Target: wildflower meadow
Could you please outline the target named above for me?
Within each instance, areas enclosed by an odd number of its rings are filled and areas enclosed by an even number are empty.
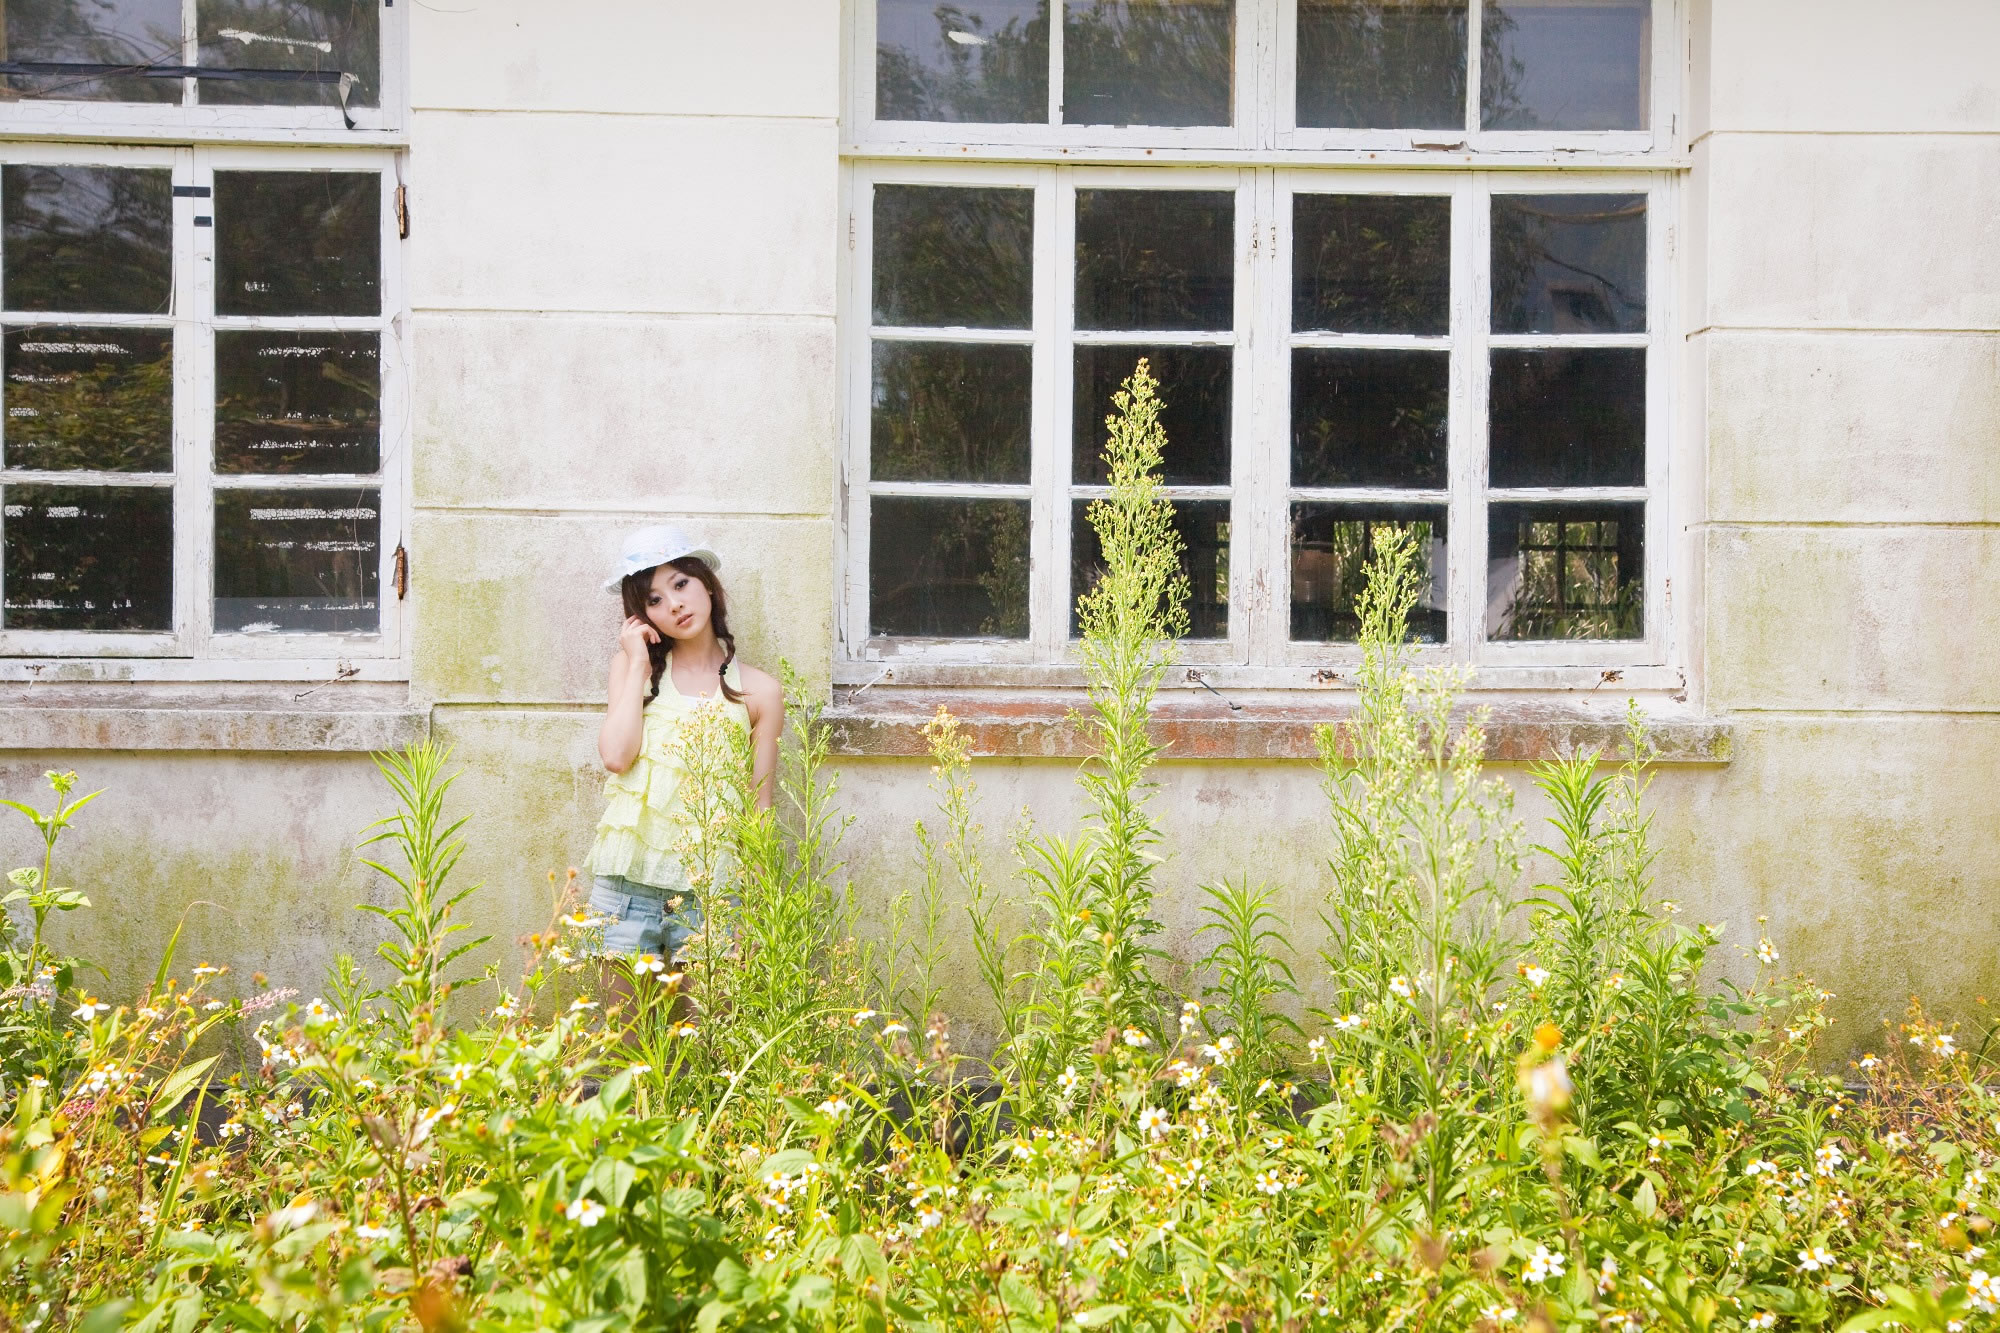
[[[1091,757],[1076,772],[1087,815],[1075,829],[1023,828],[1006,863],[988,863],[968,738],[946,711],[929,725],[938,813],[911,832],[912,892],[884,906],[841,868],[841,813],[822,712],[796,689],[776,811],[754,808],[742,740],[719,716],[698,715],[682,740],[690,799],[681,854],[708,915],[686,958],[603,958],[574,880],[552,879],[547,920],[518,958],[466,931],[457,860],[476,829],[452,812],[449,756],[426,744],[380,758],[390,815],[363,835],[362,855],[397,887],[378,951],[297,992],[179,957],[170,937],[152,979],[114,995],[50,943],[50,918],[88,909],[92,886],[63,887],[62,837],[91,802],[62,774],[42,804],[6,802],[42,832],[40,862],[12,873],[0,973],[0,1330],[194,1330],[1089,1329],[1970,1329],[1999,1327],[2000,1108],[1989,1041],[1913,1011],[1872,1055],[1839,1069],[1814,1049],[1827,995],[1785,968],[1780,938],[1733,942],[1679,914],[1649,850],[1649,740],[1635,711],[1622,754],[1579,754],[1533,768],[1554,817],[1525,828],[1506,784],[1482,771],[1483,729],[1460,710],[1468,672],[1414,667],[1404,628],[1418,591],[1413,540],[1385,530],[1360,605],[1364,654],[1350,718],[1318,732],[1326,803],[1323,882],[1282,886],[1245,874],[1203,887],[1196,955],[1170,968],[1156,905],[1160,860],[1199,829],[1162,827],[1150,802],[1160,753],[1147,720],[1185,621],[1186,583],[1160,471],[1159,397],[1143,362],[1109,420],[1110,496],[1090,507],[1108,571],[1080,603]],[[1317,904],[1325,943],[1301,954],[1280,936],[1279,900]],[[941,963],[951,940],[969,941],[984,995],[948,995]],[[1755,982],[1729,985],[1714,964],[1727,946],[1745,949]],[[890,928],[858,930],[865,905]]]

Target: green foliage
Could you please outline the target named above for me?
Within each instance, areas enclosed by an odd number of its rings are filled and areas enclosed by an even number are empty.
[[[1826,996],[1757,939],[1748,987],[1705,982],[1720,936],[1655,895],[1646,797],[1651,749],[1635,711],[1620,762],[1580,754],[1533,769],[1554,814],[1531,863],[1506,788],[1483,773],[1480,716],[1462,707],[1463,672],[1412,670],[1404,629],[1419,577],[1409,533],[1383,534],[1361,607],[1363,661],[1350,719],[1319,734],[1328,805],[1323,947],[1307,1034],[1276,887],[1247,875],[1203,888],[1192,997],[1167,990],[1154,875],[1167,842],[1147,803],[1160,750],[1146,725],[1184,597],[1158,474],[1158,400],[1142,365],[1111,424],[1112,495],[1094,513],[1109,569],[1084,599],[1090,738],[1081,829],[1017,833],[1018,899],[983,864],[970,734],[946,712],[928,726],[938,818],[916,834],[921,938],[872,958],[856,943],[821,710],[795,706],[775,813],[756,809],[741,731],[716,712],[686,727],[683,848],[707,918],[685,972],[658,958],[599,959],[598,922],[559,885],[513,990],[477,1019],[447,1002],[469,953],[455,918],[473,890],[449,887],[466,826],[447,812],[446,756],[425,746],[381,761],[398,808],[368,839],[398,848],[382,978],[340,959],[321,998],[304,1004],[201,963],[182,986],[171,959],[128,1005],[82,995],[40,939],[7,955],[16,983],[1,996],[0,1327],[169,1330],[1084,1329],[1537,1329],[1994,1328],[2000,1289],[1984,1255],[2000,1216],[2000,1105],[1984,1040],[1972,1051],[1919,1007],[1845,1085],[1813,1064]],[[1000,1034],[988,1060],[955,1050],[946,1011],[961,1002],[944,970],[956,902]],[[44,862],[16,882],[32,908],[75,810],[65,775],[52,814],[17,806],[45,832]],[[228,1074],[211,1049],[231,1033],[259,1057]]]

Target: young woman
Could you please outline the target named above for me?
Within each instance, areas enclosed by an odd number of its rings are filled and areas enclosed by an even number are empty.
[[[736,662],[716,553],[695,545],[677,528],[659,525],[634,532],[626,539],[618,569],[603,586],[621,592],[625,617],[609,672],[608,711],[599,735],[600,756],[609,774],[607,802],[587,864],[594,877],[589,909],[609,919],[603,943],[608,954],[655,954],[671,961],[702,926],[701,906],[673,849],[680,836],[680,761],[673,747],[681,722],[700,707],[718,707],[748,732],[754,759],[753,791],[761,808],[771,805],[784,706],[780,684],[767,673]]]

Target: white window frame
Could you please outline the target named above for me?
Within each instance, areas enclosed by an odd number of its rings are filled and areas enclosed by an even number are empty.
[[[1046,123],[1000,124],[879,120],[876,116],[876,0],[849,0],[846,152],[853,157],[927,157],[947,150],[958,160],[978,158],[1062,161],[1120,160],[1137,149],[1153,163],[1214,160],[1217,154],[1251,155],[1261,161],[1364,162],[1373,165],[1464,165],[1500,154],[1558,165],[1586,153],[1606,166],[1623,158],[1637,163],[1675,153],[1680,143],[1683,31],[1682,0],[1655,0],[1648,69],[1641,73],[1648,87],[1648,128],[1628,131],[1487,131],[1480,127],[1482,0],[1469,0],[1466,113],[1462,130],[1365,130],[1301,127],[1296,124],[1296,64],[1292,58],[1299,0],[1237,0],[1235,98],[1229,127],[1072,126],[1062,123],[1064,0],[1051,0],[1049,118]]]
[[[201,105],[198,90],[184,87],[181,102],[144,103],[91,100],[34,99],[0,104],[0,132],[9,136],[95,138],[135,141],[352,144],[403,140],[409,96],[408,51],[410,1],[380,0],[380,85],[376,107],[350,107],[351,129],[337,106]],[[199,64],[195,30],[196,0],[182,0],[184,37],[180,64]]]
[[[396,202],[401,156],[388,150],[214,146],[182,147],[79,144],[0,144],[0,163],[170,168],[175,186],[210,190],[206,197],[177,194],[173,201],[173,307],[167,316],[0,312],[7,323],[168,326],[174,331],[173,474],[52,470],[0,472],[0,485],[169,485],[174,491],[173,629],[165,633],[0,629],[0,680],[90,679],[235,680],[407,679],[407,603],[396,595],[396,552],[407,545],[411,479],[408,311]],[[215,316],[214,310],[215,227],[195,220],[214,217],[213,174],[229,170],[379,172],[382,313],[359,317]],[[382,431],[379,473],[252,476],[219,473],[213,468],[214,338],[216,330],[249,329],[376,332],[381,337]],[[247,633],[217,631],[214,625],[214,494],[228,489],[295,490],[378,486],[381,493],[378,584],[379,633]]]
[[[1480,4],[1471,5],[1466,133],[1296,128],[1292,43],[1298,0],[1239,0],[1236,124],[1226,129],[1060,126],[1061,34],[1052,31],[1051,124],[890,123],[874,119],[875,0],[850,0],[848,109],[842,189],[848,220],[841,299],[843,456],[837,546],[835,681],[846,684],[1063,685],[1077,680],[1069,628],[1070,362],[1074,292],[1073,193],[1078,187],[1209,188],[1232,181],[1238,197],[1229,640],[1183,643],[1180,659],[1211,681],[1249,688],[1323,688],[1341,683],[1359,656],[1355,645],[1290,641],[1290,505],[1294,498],[1412,502],[1409,493],[1374,487],[1298,491],[1289,484],[1291,350],[1295,345],[1448,346],[1452,355],[1447,509],[1450,594],[1448,642],[1418,648],[1419,660],[1474,665],[1483,690],[1588,690],[1615,680],[1621,689],[1676,692],[1687,688],[1686,602],[1670,595],[1693,567],[1689,543],[1676,540],[1675,507],[1688,501],[1672,463],[1681,442],[1676,408],[1681,355],[1674,256],[1687,158],[1680,134],[1683,14],[1681,0],[1654,0],[1648,130],[1539,133],[1478,130]],[[1639,346],[1647,349],[1646,470],[1644,487],[1497,492],[1492,499],[1645,499],[1644,638],[1626,641],[1487,641],[1484,632],[1487,551],[1486,398],[1491,348]],[[878,184],[1006,185],[1036,190],[1033,328],[1025,335],[872,327],[873,187]],[[1028,342],[1034,347],[1031,482],[1022,487],[870,483],[869,448],[872,346],[877,336]],[[869,496],[882,494],[998,495],[1031,500],[1030,635],[1024,640],[874,638],[869,635]],[[1437,339],[1291,333],[1291,195],[1299,193],[1418,193],[1453,199],[1450,333]],[[1648,328],[1643,335],[1494,336],[1490,332],[1490,196],[1510,193],[1645,193],[1648,197]]]

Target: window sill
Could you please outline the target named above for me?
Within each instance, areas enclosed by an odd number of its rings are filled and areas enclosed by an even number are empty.
[[[826,710],[833,755],[847,757],[915,757],[929,754],[921,729],[942,704],[964,725],[975,757],[1075,760],[1088,754],[1085,738],[1071,720],[1071,711],[1085,705],[1081,695],[898,691],[857,694]],[[1314,727],[1352,716],[1353,694],[1300,701],[1252,701],[1233,711],[1220,700],[1165,699],[1154,705],[1154,740],[1166,747],[1165,761],[1308,761],[1318,758]],[[1515,763],[1553,759],[1589,750],[1615,755],[1624,743],[1623,699],[1593,707],[1537,700],[1485,699],[1470,705],[1491,710],[1486,728],[1488,760]],[[1648,709],[1650,733],[1664,765],[1718,765],[1730,762],[1734,729],[1730,723],[1663,703]]]
[[[346,683],[318,687],[136,684],[71,685],[51,684],[0,687],[0,751],[103,750],[301,752],[359,753],[398,748],[429,733],[429,710],[411,705],[407,686]]]

